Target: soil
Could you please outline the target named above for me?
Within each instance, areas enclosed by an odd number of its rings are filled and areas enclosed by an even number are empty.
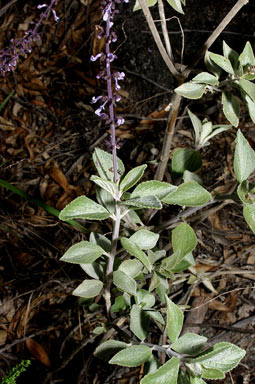
[[[91,158],[95,146],[109,150],[109,127],[97,118],[90,98],[103,92],[104,84],[95,79],[101,65],[90,62],[90,57],[97,49],[94,36],[95,26],[101,23],[100,2],[88,0],[59,1],[55,11],[61,20],[56,24],[52,16],[43,22],[40,31],[41,39],[34,43],[30,54],[20,59],[17,68],[1,79],[0,105],[13,90],[13,95],[0,113],[0,160],[1,168],[0,191],[0,377],[23,359],[31,359],[32,365],[16,380],[19,384],[36,382],[42,384],[65,383],[81,384],[120,383],[138,383],[143,371],[138,368],[128,369],[109,365],[95,358],[93,352],[103,337],[92,332],[107,322],[103,307],[93,311],[70,294],[84,278],[84,273],[77,265],[65,264],[58,260],[72,244],[87,239],[88,235],[61,221],[37,201],[59,210],[82,193],[94,200],[96,191],[90,178],[95,172]],[[254,347],[255,343],[254,272],[255,255],[254,236],[243,219],[241,205],[230,202],[214,210],[204,209],[190,219],[199,243],[194,255],[200,269],[215,273],[212,284],[219,294],[215,297],[209,289],[201,284],[195,289],[189,303],[200,297],[211,298],[204,318],[200,322],[200,333],[208,337],[209,342],[230,341],[245,349],[247,353],[241,364],[221,381],[214,383],[255,383]],[[171,101],[172,92],[176,84],[160,56],[141,11],[132,12],[134,2],[120,5],[114,26],[119,39],[115,46],[117,58],[112,67],[127,73],[120,92],[122,100],[116,111],[127,120],[117,131],[119,154],[128,170],[143,163],[149,163],[144,180],[154,178],[168,117],[161,112]],[[234,4],[234,0],[187,1],[184,16],[176,14],[165,1],[165,10],[174,54],[176,62],[189,64],[198,50]],[[201,152],[203,163],[199,173],[207,190],[227,194],[235,185],[233,163],[236,129],[232,128],[214,139]],[[0,15],[2,23],[0,30],[0,48],[8,47],[11,38],[21,38],[39,17],[38,2],[1,1]],[[201,118],[207,117],[215,124],[227,123],[221,109],[220,96],[206,95],[202,100],[183,101],[173,142],[173,149],[194,146],[191,125],[185,109],[187,105]],[[248,39],[254,47],[255,6],[251,0],[231,22],[210,49],[217,53],[222,53],[222,40],[240,53]],[[239,127],[255,148],[255,128],[242,106]],[[177,207],[167,208],[153,218],[151,225],[159,225],[172,218],[180,211]],[[85,222],[88,232],[111,233],[111,225],[99,222]],[[189,285],[185,283],[171,288],[180,304],[189,290]],[[169,242],[172,228],[163,232],[163,247]],[[172,179],[171,164],[172,152],[165,178],[166,182]],[[205,69],[202,59],[191,75]],[[182,37],[179,22],[184,33],[184,54],[182,58]],[[153,19],[159,19],[157,8],[152,7]],[[151,332],[156,341],[158,331],[156,327]],[[158,120],[145,120],[153,114]]]

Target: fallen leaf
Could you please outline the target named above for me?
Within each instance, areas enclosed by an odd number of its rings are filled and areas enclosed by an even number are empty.
[[[32,339],[27,339],[26,342],[26,346],[32,355],[43,364],[48,367],[52,366],[46,351],[42,345]]]

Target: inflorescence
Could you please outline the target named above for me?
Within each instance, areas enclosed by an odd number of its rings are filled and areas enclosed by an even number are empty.
[[[102,18],[105,23],[105,29],[101,26],[97,26],[98,31],[97,36],[98,39],[104,38],[106,42],[105,53],[102,52],[90,57],[91,61],[95,61],[100,60],[100,62],[105,62],[105,69],[101,71],[96,75],[97,79],[104,79],[107,83],[107,95],[102,95],[92,98],[91,102],[92,104],[100,102],[100,106],[96,109],[95,114],[98,116],[111,126],[111,140],[112,148],[116,147],[115,138],[115,125],[119,126],[124,123],[124,119],[121,117],[115,117],[114,112],[114,107],[121,99],[118,93],[111,90],[113,83],[115,91],[120,89],[119,81],[125,78],[125,72],[111,72],[111,63],[116,59],[116,55],[110,51],[110,44],[117,41],[117,35],[112,29],[114,17],[119,11],[116,8],[116,3],[122,3],[120,2],[128,3],[130,0],[104,0],[101,2]]]
[[[41,13],[40,18],[33,28],[25,32],[25,36],[19,39],[11,39],[11,45],[6,49],[0,50],[0,73],[4,76],[6,72],[14,71],[15,70],[20,56],[24,56],[32,51],[32,43],[36,41],[40,40],[40,36],[38,30],[43,20],[48,16],[50,12],[52,13],[55,21],[58,22],[59,20],[58,16],[56,15],[56,11],[52,8],[57,4],[57,0],[51,0],[50,5],[44,4],[38,5],[37,9],[45,8],[43,12]]]

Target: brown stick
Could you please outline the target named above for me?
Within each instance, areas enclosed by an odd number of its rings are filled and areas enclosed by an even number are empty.
[[[156,27],[150,11],[148,6],[146,0],[139,0],[139,3],[141,7],[150,29],[156,44],[162,57],[173,76],[178,79],[180,76],[180,74],[175,67],[173,63],[168,55],[164,46],[162,42],[158,31]]]

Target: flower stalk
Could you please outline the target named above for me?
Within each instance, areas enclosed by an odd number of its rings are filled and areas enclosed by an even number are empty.
[[[124,72],[111,72],[111,63],[116,57],[111,51],[111,43],[116,41],[117,37],[114,31],[111,30],[113,23],[114,15],[118,12],[115,8],[115,3],[120,3],[120,0],[102,0],[102,17],[105,24],[105,31],[101,26],[97,28],[101,31],[96,35],[100,40],[103,36],[106,42],[105,53],[101,52],[95,56],[91,55],[91,61],[95,61],[99,59],[101,62],[105,61],[105,70],[102,70],[97,76],[98,79],[102,79],[106,81],[107,89],[107,94],[93,97],[91,102],[94,103],[100,102],[101,104],[94,113],[107,122],[105,123],[110,125],[110,138],[113,161],[114,183],[118,183],[117,151],[116,134],[115,127],[121,124],[125,121],[122,117],[115,118],[114,108],[115,104],[120,101],[121,97],[116,93],[120,88],[118,81],[123,80],[125,76]],[[114,264],[119,236],[121,215],[119,201],[119,196],[115,196],[115,213],[113,221],[113,229],[110,253],[106,271],[104,295],[107,313],[110,317],[111,299],[111,288]],[[127,3],[129,0],[122,0]],[[106,112],[106,108],[108,108],[108,113]]]

